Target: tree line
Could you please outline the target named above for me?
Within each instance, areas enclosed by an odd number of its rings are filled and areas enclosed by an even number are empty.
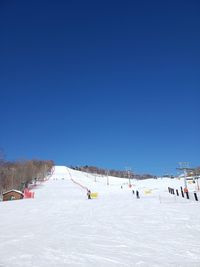
[[[107,175],[122,178],[138,179],[142,179],[157,178],[155,175],[147,174],[137,174],[130,170],[123,170],[107,169],[101,168],[94,166],[90,166],[87,165],[83,166],[70,166],[72,169],[81,171],[94,174],[103,175]]]
[[[31,183],[34,181],[43,181],[45,177],[49,174],[51,170],[55,163],[51,160],[40,160],[36,159],[30,160],[22,160],[13,162],[4,160],[1,155],[0,157],[0,195],[4,192],[13,189],[17,190],[21,190],[21,191]]]

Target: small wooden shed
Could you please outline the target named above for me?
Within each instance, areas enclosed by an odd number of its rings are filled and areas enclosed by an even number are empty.
[[[11,189],[13,190],[10,190],[6,192],[3,193],[3,201],[16,200],[23,199],[24,196],[22,192],[17,190]]]

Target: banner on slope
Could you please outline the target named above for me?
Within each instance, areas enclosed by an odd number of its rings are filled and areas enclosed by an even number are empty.
[[[91,195],[92,200],[93,198],[97,198],[98,197],[98,193],[96,192],[92,192]]]

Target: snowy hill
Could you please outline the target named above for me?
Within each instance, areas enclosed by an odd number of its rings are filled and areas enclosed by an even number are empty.
[[[29,267],[100,266],[200,266],[200,256],[199,252],[200,242],[200,223],[199,202],[175,196],[168,193],[168,187],[179,188],[184,185],[183,179],[155,179],[140,181],[132,181],[132,188],[129,188],[129,181],[125,179],[97,176],[73,170],[63,166],[56,166],[52,175],[48,181],[35,188],[35,199],[27,199],[15,201],[0,202],[0,267],[20,266]],[[97,199],[87,200],[87,188],[99,194]],[[141,198],[137,200],[131,190],[139,190]],[[189,184],[189,190],[195,190],[195,184]]]

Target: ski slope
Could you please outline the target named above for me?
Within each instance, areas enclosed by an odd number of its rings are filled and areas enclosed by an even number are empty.
[[[27,199],[15,201],[0,202],[0,267],[35,267],[94,266],[98,267],[109,266],[194,266],[200,267],[200,203],[171,195],[167,191],[168,186],[179,188],[183,184],[183,180],[170,179],[160,180],[132,181],[133,187],[129,189],[128,180],[110,177],[102,177],[75,171],[63,166],[56,166],[50,179],[35,189],[35,199]],[[97,199],[87,200],[86,188],[99,194]],[[137,200],[131,189],[139,190],[141,198]],[[190,190],[194,190],[194,185],[190,184]]]

